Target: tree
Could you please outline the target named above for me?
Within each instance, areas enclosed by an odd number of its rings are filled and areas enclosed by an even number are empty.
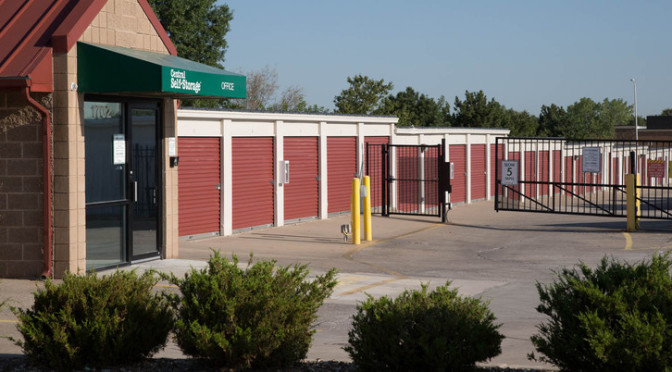
[[[351,85],[346,89],[341,91],[340,95],[336,96],[334,99],[337,113],[350,114],[359,114],[363,115],[380,114],[384,113],[383,99],[393,87],[392,83],[385,83],[383,79],[379,80],[374,80],[366,76],[360,75],[347,78],[347,82]]]
[[[598,132],[599,138],[614,138],[615,135],[614,126],[622,126],[628,124],[633,115],[633,106],[627,104],[627,102],[622,99],[616,99],[610,100],[606,97],[598,107],[599,113],[599,125]]]
[[[297,86],[291,86],[287,88],[280,94],[280,99],[276,99],[279,87],[277,69],[266,66],[260,70],[244,73],[247,77],[247,99],[233,99],[226,102],[223,106],[229,109],[268,111],[294,112],[311,113],[326,113],[330,111],[322,106],[312,105],[307,104],[302,88]]]
[[[505,107],[500,104],[493,99],[488,101],[486,96],[482,90],[475,92],[465,91],[465,100],[461,101],[458,97],[455,98],[454,107],[454,112],[452,120],[453,125],[459,127],[505,128],[508,128],[508,119]]]
[[[567,113],[563,107],[552,104],[550,106],[542,105],[541,111],[539,117],[539,122],[538,135],[546,137],[559,137],[563,136],[561,128],[567,125]]]
[[[181,57],[209,65],[221,68],[227,46],[225,37],[230,28],[229,24],[233,18],[232,13],[227,5],[217,5],[217,0],[148,0],[154,12],[165,29]]]
[[[597,128],[599,127],[599,105],[590,98],[583,97],[578,101],[567,107],[567,119],[568,119],[560,129],[562,136],[573,139],[600,138]]]
[[[509,117],[505,121],[505,126],[510,129],[511,136],[521,136],[532,137],[537,135],[539,124],[537,117],[530,114],[526,111],[519,112],[512,109],[508,109],[505,114]]]
[[[580,139],[595,138],[597,139],[614,138],[614,126],[619,125],[625,125],[629,123],[632,116],[632,106],[627,104],[623,99],[616,99],[610,100],[606,97],[602,102],[598,103],[589,98],[583,98],[567,107],[567,119],[558,129],[559,135],[569,138]]]
[[[411,87],[407,87],[405,91],[401,91],[394,95],[389,95],[384,101],[382,110],[385,114],[396,115],[399,119],[397,126],[437,127],[449,125],[449,112],[450,108],[444,97],[440,97],[437,103],[434,99],[414,91]]]
[[[227,47],[227,43],[225,37],[230,28],[229,24],[233,18],[232,13],[227,5],[217,5],[215,0],[148,0],[154,12],[166,31],[177,50],[179,56],[184,58],[215,67],[223,68],[222,64]],[[227,99],[187,99],[182,102],[182,106],[209,107],[221,107],[227,105]]]
[[[310,105],[306,102],[302,87],[290,86],[281,95],[280,101],[269,107],[270,110],[274,111],[289,112],[312,113],[328,113],[330,109],[316,105]]]
[[[265,67],[257,71],[251,71],[246,74],[247,78],[247,98],[242,100],[242,108],[249,110],[265,110],[270,105],[278,88],[278,75],[276,70],[272,69],[268,66]]]
[[[661,116],[672,116],[672,108],[667,108],[663,110],[662,111],[660,115]]]

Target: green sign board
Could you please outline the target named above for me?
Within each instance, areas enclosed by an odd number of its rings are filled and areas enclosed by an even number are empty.
[[[78,83],[80,92],[91,93],[138,93],[174,97],[194,96],[218,98],[246,98],[246,79],[244,75],[237,74],[175,56],[126,48],[97,45],[78,42]]]
[[[245,76],[239,75],[226,75],[206,73],[202,72],[168,66],[163,66],[161,71],[162,79],[162,91],[206,96],[229,97],[238,97],[246,95],[246,81]]]

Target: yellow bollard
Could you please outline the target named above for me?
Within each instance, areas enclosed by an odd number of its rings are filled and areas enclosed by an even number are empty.
[[[639,222],[640,210],[639,212],[640,203],[638,199],[639,193],[637,190],[636,186],[639,180],[639,175],[631,174],[626,174],[626,192],[627,204],[626,202],[627,220],[626,229],[628,232],[637,231],[639,228]]]
[[[372,241],[372,229],[371,206],[370,179],[370,176],[363,176],[363,182],[365,189],[365,195],[363,199],[363,209],[364,227],[364,231],[365,241]]]
[[[640,201],[641,194],[641,190],[635,187],[636,191],[636,229],[639,230],[640,228],[641,204],[641,199]],[[636,173],[636,185],[640,185],[641,184],[640,173]]]
[[[353,178],[352,186],[351,205],[351,210],[352,232],[351,230],[353,244],[361,244],[361,234],[360,211],[360,183],[359,178]]]

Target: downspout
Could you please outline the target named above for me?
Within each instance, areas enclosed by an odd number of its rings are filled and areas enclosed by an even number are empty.
[[[52,181],[51,158],[51,146],[52,134],[49,110],[35,100],[30,95],[30,80],[23,91],[25,99],[37,110],[41,113],[42,119],[42,133],[43,171],[43,203],[44,215],[43,240],[44,262],[43,271],[41,275],[42,278],[50,278],[52,274],[52,236],[53,236],[51,207],[52,205]]]

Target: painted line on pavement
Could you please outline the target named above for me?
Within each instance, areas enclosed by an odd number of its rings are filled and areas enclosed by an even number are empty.
[[[0,323],[11,323],[15,324],[18,323],[18,320],[0,320]]]
[[[407,233],[384,239],[375,240],[361,244],[350,250],[343,255],[344,258],[352,261],[366,265],[374,269],[385,273],[394,276],[393,278],[370,284],[337,294],[336,296],[342,296],[362,292],[369,289],[396,281],[410,278],[409,277],[397,272],[375,264],[359,260],[353,257],[354,254],[366,248],[382,243],[411,236],[420,233],[432,230],[445,225],[441,224],[437,224],[432,226],[431,226]]]
[[[353,294],[366,291],[366,290],[386,284],[397,281],[403,279],[401,278],[391,278],[393,279],[389,279],[367,285],[343,292],[336,294],[335,297],[342,296],[350,295]]]
[[[631,251],[629,250],[635,251],[656,250],[671,250],[672,246],[656,246],[640,248],[633,248],[633,242],[631,234],[627,232],[622,232],[622,233],[625,238],[626,242],[624,250]]]

